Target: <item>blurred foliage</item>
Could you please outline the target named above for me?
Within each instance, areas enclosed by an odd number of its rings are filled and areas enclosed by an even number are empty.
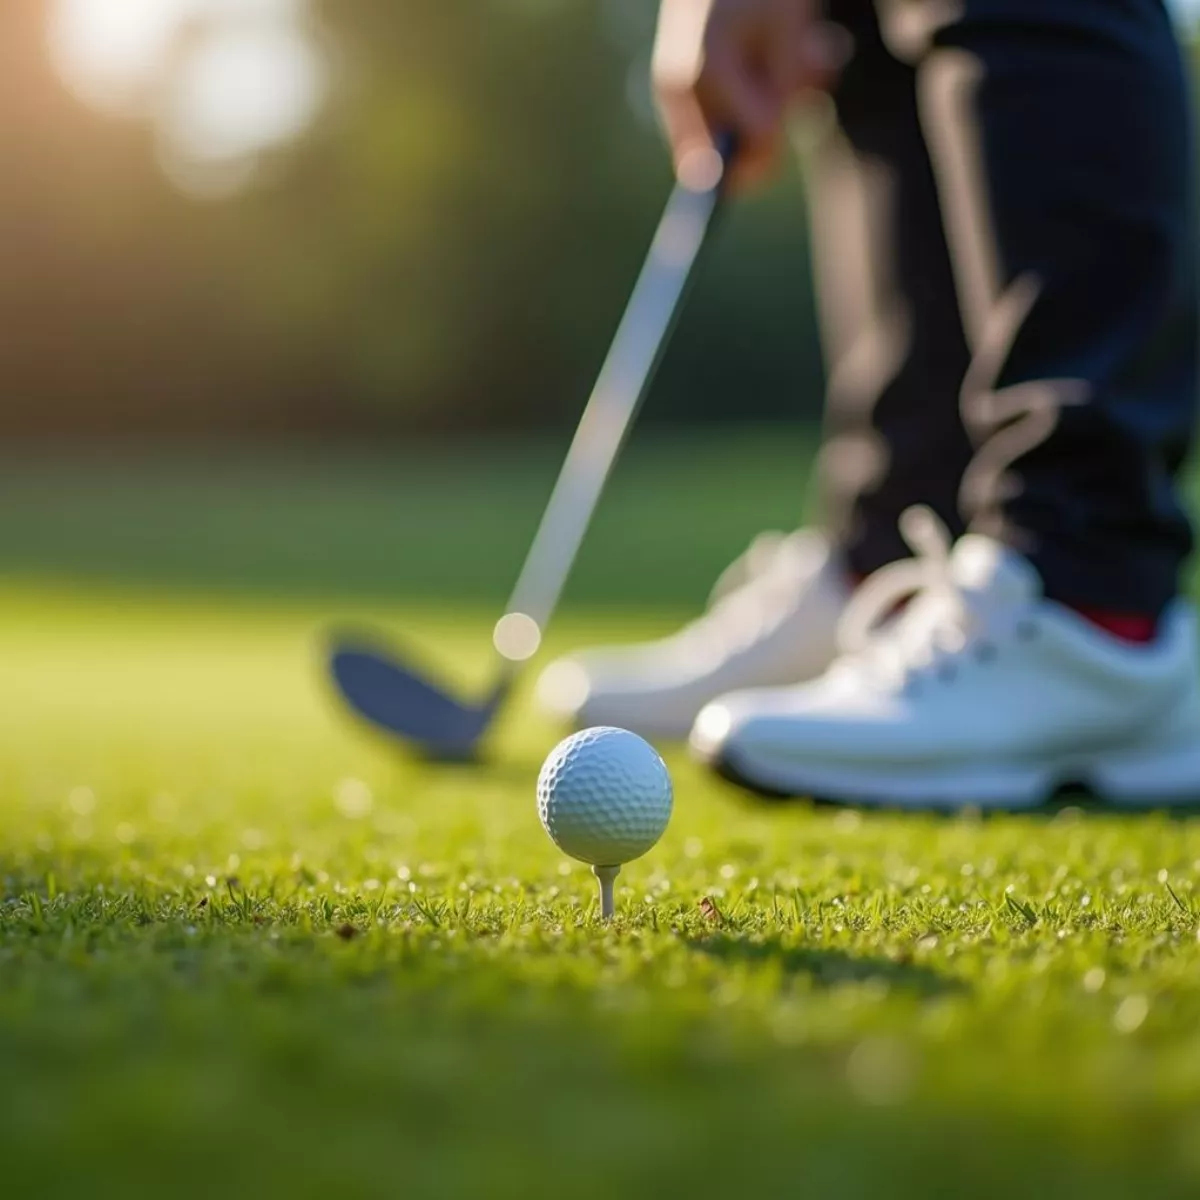
[[[505,602],[562,461],[564,433],[554,437],[477,435],[377,452],[368,447],[250,446],[213,453],[210,447],[123,447],[106,452],[0,448],[0,563],[6,576],[161,590],[218,590],[250,597],[331,598],[349,602],[404,599],[436,608],[453,601],[496,609]],[[764,528],[793,528],[805,511],[813,450],[812,430],[795,422],[785,426],[642,431],[619,462],[566,591],[567,602],[595,609],[693,608],[704,601],[718,573]]]
[[[667,157],[651,120],[645,82],[653,6],[640,0],[319,0],[311,18],[329,46],[335,83],[329,107],[305,139],[270,161],[253,190],[225,203],[197,203],[174,192],[157,168],[153,133],[139,124],[98,116],[67,93],[46,62],[43,1],[0,6],[0,257],[0,434],[275,432],[369,434],[521,424],[569,425],[582,404],[623,307],[670,185]],[[711,259],[649,411],[650,419],[764,417],[815,409],[820,389],[799,186],[794,170],[769,194],[736,207]]]

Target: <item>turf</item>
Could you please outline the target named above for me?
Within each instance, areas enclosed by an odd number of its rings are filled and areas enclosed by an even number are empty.
[[[466,452],[385,461],[219,460],[13,460],[0,475],[0,559],[13,566],[0,588],[0,1154],[7,1196],[659,1196],[679,1193],[838,1196],[1194,1196],[1200,1186],[1200,823],[1190,816],[1133,818],[1070,808],[1031,817],[932,819],[753,805],[673,753],[677,814],[661,846],[621,875],[618,922],[600,925],[590,876],[559,857],[536,823],[532,781],[557,733],[520,705],[498,735],[493,765],[479,772],[418,766],[351,726],[331,703],[319,674],[318,638],[328,619],[354,613],[418,632],[467,680],[478,679],[494,600],[511,579],[508,549],[526,538],[553,455],[515,452],[508,472]],[[666,629],[712,571],[760,521],[787,519],[797,445],[773,437],[641,451],[617,480],[555,643]]]

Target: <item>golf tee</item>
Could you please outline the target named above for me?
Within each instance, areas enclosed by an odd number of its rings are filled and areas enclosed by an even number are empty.
[[[602,919],[608,920],[614,916],[615,909],[614,898],[614,883],[620,871],[620,866],[597,866],[592,869],[599,883],[600,891],[601,913]]]

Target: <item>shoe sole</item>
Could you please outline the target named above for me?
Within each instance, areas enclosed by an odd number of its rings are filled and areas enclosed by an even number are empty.
[[[749,771],[729,752],[701,758],[718,776],[766,800],[779,801],[802,798],[830,805],[912,811],[1031,811],[1047,806],[1066,791],[1084,791],[1108,807],[1135,811],[1200,807],[1200,749],[1200,745],[1156,750],[1122,751],[1033,766],[1007,764],[979,765],[933,773],[893,766],[872,774],[859,768],[818,768],[811,764],[789,764],[772,771]]]

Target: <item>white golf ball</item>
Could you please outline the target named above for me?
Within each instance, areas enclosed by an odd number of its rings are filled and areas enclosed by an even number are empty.
[[[540,772],[537,787],[538,808],[542,824],[553,841],[566,855],[593,866],[619,866],[645,855],[658,841],[669,823],[673,805],[673,788],[665,763],[651,745],[633,733],[618,728],[600,727],[581,731],[564,740],[550,753]]]

